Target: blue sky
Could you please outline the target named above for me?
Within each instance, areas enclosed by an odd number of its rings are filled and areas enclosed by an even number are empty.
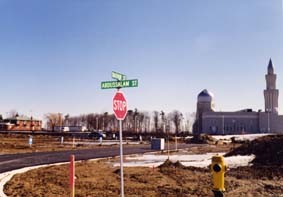
[[[129,108],[143,110],[163,110],[167,112],[177,109],[185,113],[195,111],[197,94],[205,87],[215,94],[216,109],[224,111],[246,108],[264,109],[263,90],[265,86],[265,75],[268,62],[271,56],[278,76],[277,81],[278,90],[283,93],[283,20],[281,0],[239,0],[235,1],[219,0],[136,0],[109,0],[105,1],[99,0],[41,0],[0,0],[0,64],[1,92],[0,113],[4,115],[13,109],[27,115],[32,114],[40,118],[47,112],[59,112],[75,115],[84,113],[112,111],[112,100],[115,90],[100,90],[100,82],[111,80],[111,70],[126,74],[129,79],[139,79],[139,87],[122,90],[127,97]],[[283,113],[283,98],[280,94],[279,109]]]

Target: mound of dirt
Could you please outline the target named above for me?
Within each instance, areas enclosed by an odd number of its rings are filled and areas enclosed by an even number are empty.
[[[170,168],[172,167],[177,168],[181,169],[180,168],[182,169],[187,168],[185,166],[178,161],[176,162],[172,162],[171,160],[167,159],[164,163],[159,166],[160,169],[165,168]]]
[[[225,156],[244,155],[248,155],[253,154],[257,157],[251,162],[255,165],[264,166],[283,166],[283,135],[268,135],[270,136],[265,136],[246,143],[226,154]]]
[[[228,171],[227,172],[227,176],[234,177],[238,179],[248,179],[267,180],[283,180],[282,178],[283,170],[283,166],[276,167],[272,166],[255,166],[249,167],[245,166],[243,167],[233,168]],[[283,188],[282,186],[282,190],[283,192]]]
[[[206,134],[201,134],[199,135],[194,135],[193,138],[190,139],[186,142],[188,143],[203,144],[215,144],[217,140],[211,136]]]

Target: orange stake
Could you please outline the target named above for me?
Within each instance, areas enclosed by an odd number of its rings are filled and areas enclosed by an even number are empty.
[[[72,155],[70,157],[70,197],[74,197],[75,195],[75,157],[76,156]]]

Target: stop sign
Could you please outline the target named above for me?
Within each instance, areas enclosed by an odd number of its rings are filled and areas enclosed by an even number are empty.
[[[125,117],[127,113],[127,102],[122,92],[118,91],[118,93],[117,91],[113,98],[113,110],[115,115],[118,120],[124,120]]]

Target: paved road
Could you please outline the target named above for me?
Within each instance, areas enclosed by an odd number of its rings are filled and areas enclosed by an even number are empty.
[[[32,153],[16,154],[4,155],[0,155],[0,173],[31,166],[56,163],[63,162],[68,162],[71,154],[75,155],[76,160],[86,160],[90,159],[110,157],[119,156],[119,145],[114,147],[101,147],[93,149],[79,150],[60,151],[56,152],[48,152]],[[148,152],[151,152],[150,145],[139,145],[129,146],[125,145],[127,146],[123,146],[124,155],[135,154],[140,154]],[[187,148],[198,145],[183,144],[179,144],[177,148]]]

